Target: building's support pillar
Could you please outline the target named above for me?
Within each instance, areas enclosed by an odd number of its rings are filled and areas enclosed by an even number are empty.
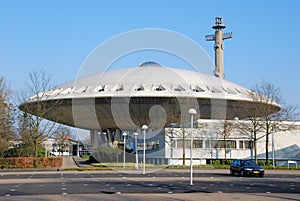
[[[101,130],[99,134],[100,136],[100,144],[106,144],[107,143],[107,139],[106,135],[108,135]]]

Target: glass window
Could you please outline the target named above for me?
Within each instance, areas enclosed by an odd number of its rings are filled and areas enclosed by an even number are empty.
[[[240,140],[239,143],[239,147],[240,149],[244,149],[244,141]]]
[[[214,148],[224,148],[225,147],[224,142],[223,140],[217,141],[218,140],[213,140],[214,146]]]
[[[146,142],[146,150],[154,150],[159,149],[159,140],[155,140],[157,141]]]
[[[205,148],[211,148],[211,140],[205,140]]]
[[[248,140],[246,141],[244,141],[244,148],[247,149],[251,149],[252,147],[252,142]]]
[[[171,146],[172,148],[176,148],[176,140],[175,139],[171,139]]]
[[[226,148],[231,148],[235,149],[236,147],[236,141],[234,140],[227,140],[226,143]]]
[[[177,147],[175,148],[182,148],[183,146],[183,140],[181,139],[177,139]]]
[[[193,148],[203,148],[203,141],[201,140],[193,140]]]
[[[225,148],[229,149],[227,148],[235,149],[236,147],[236,140],[225,140],[227,141],[221,140],[212,140],[211,143],[212,143],[212,147],[215,148]]]
[[[159,149],[159,140],[155,140],[157,141],[146,142],[146,150],[155,150]],[[143,150],[143,145],[145,144],[141,143],[139,143],[137,144],[138,150]]]
[[[183,143],[183,139],[177,139],[177,148],[183,148]],[[185,148],[190,148],[190,140],[185,139],[185,143],[184,144],[185,144]]]
[[[218,140],[211,140],[211,148],[218,148]]]
[[[139,84],[141,85],[136,85],[134,88],[135,91],[144,91],[144,89],[143,85]]]
[[[194,92],[204,92],[205,90],[198,86],[191,86],[191,90]]]

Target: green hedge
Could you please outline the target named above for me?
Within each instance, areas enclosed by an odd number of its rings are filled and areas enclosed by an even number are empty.
[[[0,165],[1,169],[12,169],[31,168],[58,168],[62,166],[62,158],[54,157],[48,158],[44,158],[24,157],[17,157],[15,158],[0,158]]]

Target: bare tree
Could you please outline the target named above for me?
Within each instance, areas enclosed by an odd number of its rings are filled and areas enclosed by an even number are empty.
[[[269,148],[269,137],[272,132],[274,132],[274,128],[278,127],[278,126],[282,121],[291,120],[293,119],[296,114],[295,111],[296,111],[296,107],[286,105],[283,99],[279,88],[274,86],[273,84],[265,81],[261,81],[260,83],[255,86],[254,92],[256,92],[256,94],[260,94],[259,97],[259,101],[263,103],[265,103],[265,105],[263,109],[267,115],[263,116],[262,119],[262,130],[264,131],[266,140],[265,145],[265,149],[266,153],[265,154],[266,163],[267,165],[269,161],[269,157],[268,155],[269,151],[268,146]],[[282,109],[278,112],[274,113],[274,109],[271,103],[275,103],[280,105]],[[288,129],[292,129],[292,126],[289,128]]]
[[[257,161],[257,141],[263,137],[259,134],[263,131],[263,126],[262,117],[266,116],[270,111],[266,111],[265,109],[268,105],[270,103],[268,99],[262,95],[257,93],[253,90],[252,92],[249,92],[249,97],[251,100],[248,104],[244,105],[246,106],[244,112],[245,116],[247,117],[244,121],[240,121],[239,125],[238,123],[239,128],[245,135],[249,136],[251,144],[250,143],[251,155],[251,159],[253,156],[253,148],[254,150],[254,156],[256,163]],[[274,110],[274,107],[271,108]]]
[[[224,153],[225,159],[225,160],[227,159],[227,155],[226,153],[227,149],[227,145],[226,138],[229,137],[232,132],[232,131],[234,128],[234,124],[228,121],[229,120],[224,120],[222,124],[222,128],[217,128],[217,133],[223,136]]]
[[[38,157],[38,148],[43,141],[52,136],[56,133],[58,128],[56,123],[42,118],[48,112],[52,109],[56,107],[54,102],[51,107],[48,106],[47,100],[49,96],[48,92],[51,88],[51,76],[43,70],[34,71],[28,75],[28,81],[25,86],[25,88],[20,91],[18,95],[19,103],[23,103],[18,107],[23,111],[20,111],[19,118],[20,123],[19,130],[20,136],[22,140],[27,141],[28,145],[33,145],[33,152],[35,157]],[[28,112],[34,110],[37,116],[33,115]],[[26,104],[32,100],[34,100],[34,104]],[[27,98],[31,96],[28,100]]]
[[[11,104],[9,104],[8,100],[10,93],[10,91],[7,86],[5,79],[2,77],[0,77],[0,137],[1,135],[0,142],[0,157],[3,157],[4,152],[8,149],[12,139],[14,138],[14,133],[12,129],[12,118],[11,111],[12,113],[12,108]]]
[[[173,124],[166,133],[170,139],[170,141],[165,143],[168,143],[171,148],[171,150],[176,149],[178,145],[176,146],[175,147],[175,142],[174,138],[182,140],[183,141],[179,144],[182,145],[182,151],[183,149],[182,156],[182,161],[184,167],[185,165],[186,159],[186,155],[185,151],[186,147],[186,141],[185,137],[186,133],[186,127],[185,129],[184,125],[177,124]],[[172,153],[171,154],[172,156]]]
[[[255,157],[254,158],[257,163],[257,141],[261,139],[264,136],[260,135],[263,127],[261,119],[258,117],[255,118],[249,118],[246,120],[239,121],[238,127],[242,132],[242,134],[248,136],[250,140],[250,144],[249,146],[251,150],[251,158]],[[254,149],[254,154],[253,152]]]

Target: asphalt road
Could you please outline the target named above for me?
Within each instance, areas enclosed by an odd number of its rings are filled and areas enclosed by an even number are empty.
[[[214,170],[200,169],[195,169],[193,176],[193,186],[189,185],[190,179],[189,170],[173,170],[165,169],[157,172],[149,173],[144,175],[135,172],[127,173],[115,171],[60,171],[4,172],[0,172],[0,200],[101,200],[200,200],[231,200],[235,199],[246,200],[300,200],[300,171],[281,171],[271,170],[267,171],[264,178],[250,177],[230,176],[228,170],[212,169]]]

